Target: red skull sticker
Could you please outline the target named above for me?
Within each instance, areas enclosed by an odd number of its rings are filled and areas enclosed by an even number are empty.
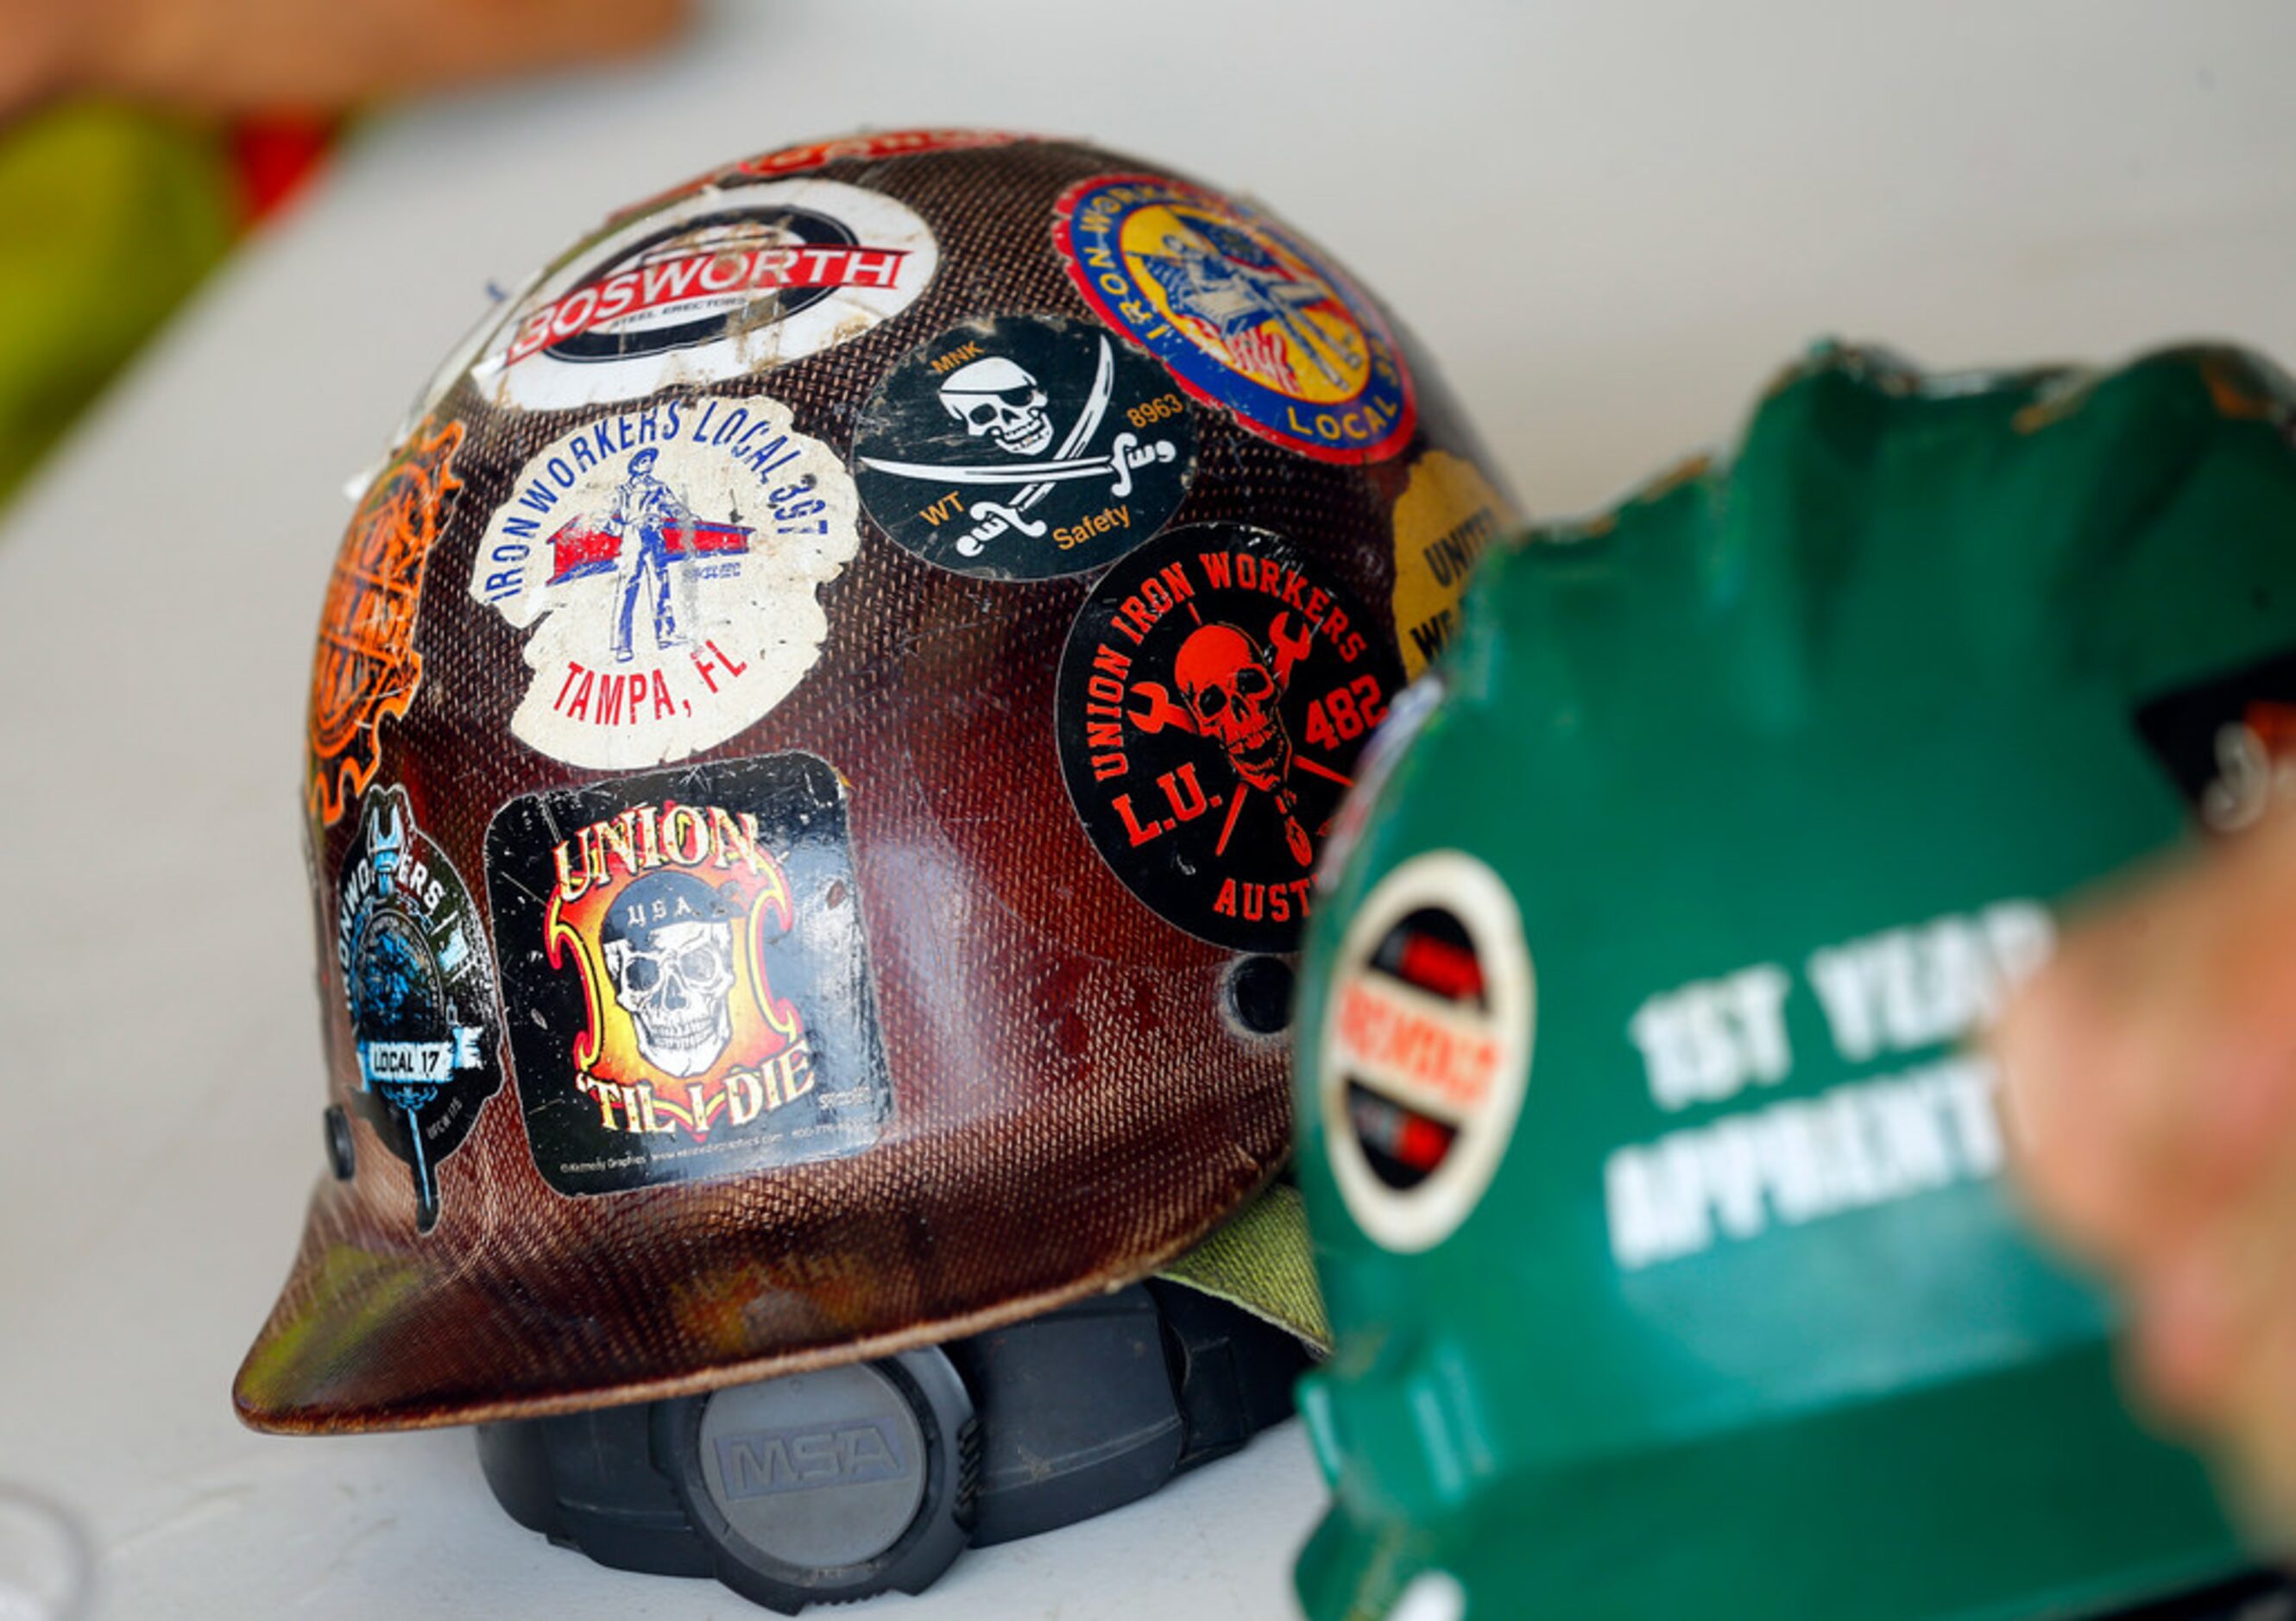
[[[1398,661],[1351,599],[1281,536],[1234,524],[1198,524],[1177,528],[1128,557],[1105,577],[1072,627],[1061,676],[1061,748],[1070,795],[1097,847],[1123,881],[1168,921],[1220,945],[1268,953],[1293,950],[1306,913],[1316,857],[1361,747],[1400,682]]]

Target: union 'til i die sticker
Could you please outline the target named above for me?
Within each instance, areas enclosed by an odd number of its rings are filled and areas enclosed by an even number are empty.
[[[648,774],[521,798],[503,807],[488,831],[487,870],[515,1082],[536,1165],[553,1189],[572,1196],[724,1177],[857,1153],[875,1142],[892,1108],[842,784],[833,768],[813,755],[791,753]]]

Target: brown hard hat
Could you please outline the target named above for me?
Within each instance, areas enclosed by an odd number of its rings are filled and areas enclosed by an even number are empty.
[[[474,1421],[676,1395],[938,1341],[1021,1318],[1164,1266],[1264,1186],[1289,1144],[1284,1008],[1314,865],[1369,730],[1446,633],[1467,561],[1506,512],[1458,415],[1395,321],[1322,250],[1253,204],[1087,145],[980,131],[859,135],[731,165],[619,215],[548,267],[443,373],[357,510],[335,565],[317,643],[306,783],[329,1067],[329,1154],[291,1279],[238,1376],[239,1412],[264,1429],[348,1429]]]

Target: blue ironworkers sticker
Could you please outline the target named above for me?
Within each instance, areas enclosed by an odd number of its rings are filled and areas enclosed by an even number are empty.
[[[1070,188],[1056,204],[1054,238],[1079,291],[1105,321],[1160,357],[1188,393],[1206,405],[1225,409],[1255,434],[1316,459],[1344,463],[1382,461],[1404,448],[1416,423],[1414,388],[1398,346],[1368,297],[1280,225],[1253,208],[1187,183],[1150,173],[1095,176]]]
[[[344,984],[360,1082],[356,1107],[414,1175],[417,1231],[430,1232],[439,1216],[438,1167],[465,1141],[486,1101],[502,1083],[492,966],[476,909],[458,872],[418,824],[406,789],[394,786],[368,794],[357,839],[346,856],[337,888],[335,947]]]

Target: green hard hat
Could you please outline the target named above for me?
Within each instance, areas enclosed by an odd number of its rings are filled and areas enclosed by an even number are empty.
[[[1297,1574],[1311,1617],[1978,1618],[2097,1615],[2237,1579],[2253,1568],[2200,1461],[2133,1419],[2112,1380],[2113,1302],[2030,1237],[2005,1188],[1992,1070],[1972,1039],[2051,948],[2061,909],[2094,881],[2210,825],[2228,832],[2261,812],[2296,725],[2296,391],[2264,361],[2228,348],[2165,351],[2119,370],[1926,377],[1881,354],[1824,347],[1766,394],[1733,457],[1687,463],[1604,515],[1494,547],[1470,591],[1457,639],[1367,756],[1312,920],[1296,1025],[1300,1175],[1336,1346],[1301,1403],[1336,1499]]]

